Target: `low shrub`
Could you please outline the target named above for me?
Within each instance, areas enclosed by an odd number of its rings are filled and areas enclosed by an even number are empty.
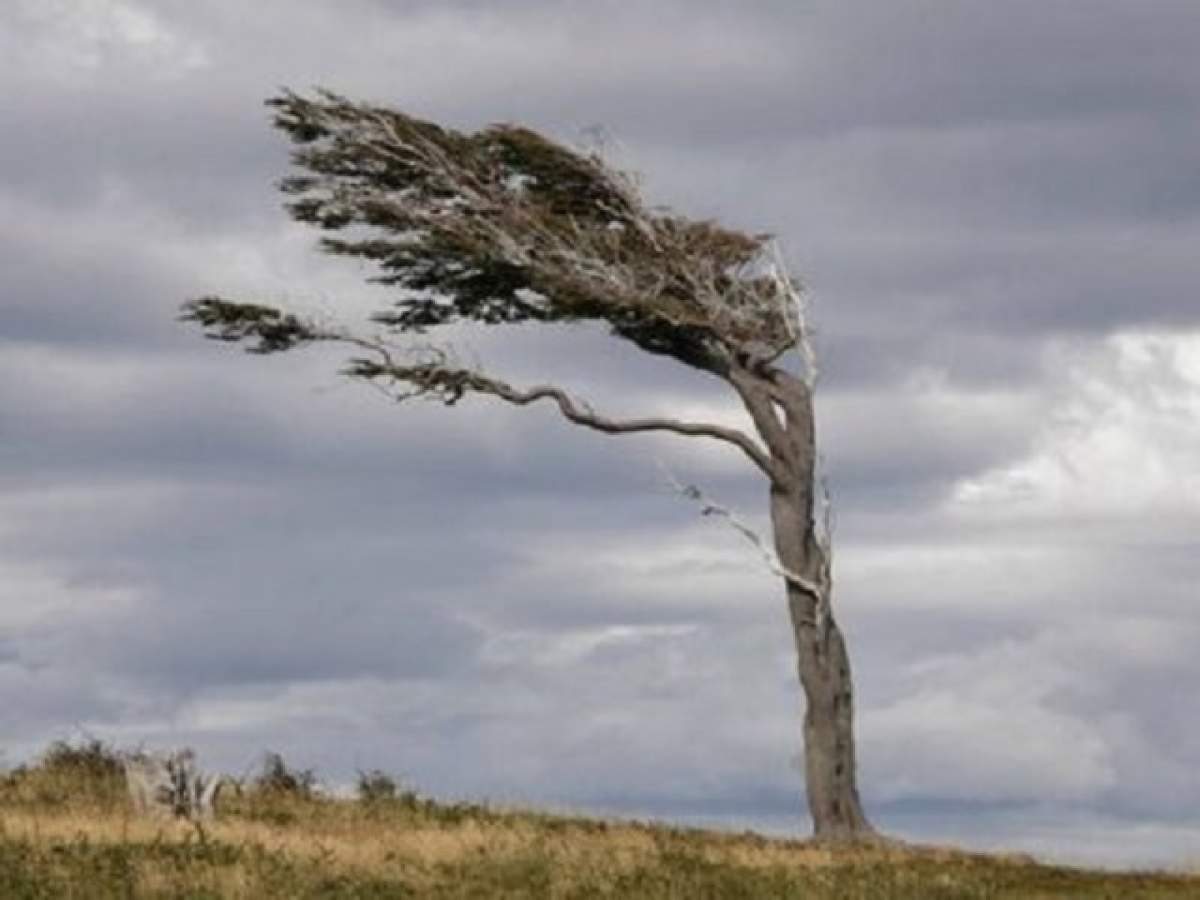
[[[89,739],[76,744],[62,739],[51,744],[36,762],[18,767],[0,778],[0,796],[10,803],[58,806],[81,804],[112,805],[123,801],[125,794],[125,781],[121,753],[99,739]]]
[[[290,767],[278,752],[268,752],[265,756],[261,771],[252,781],[251,786],[253,790],[266,794],[307,799],[313,797],[317,784],[317,778],[312,769],[300,769]]]

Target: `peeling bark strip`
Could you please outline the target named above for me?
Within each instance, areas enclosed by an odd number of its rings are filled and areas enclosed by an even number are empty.
[[[471,393],[523,407],[548,399],[570,423],[608,434],[665,432],[720,441],[746,456],[768,481],[774,556],[725,509],[705,502],[703,514],[723,516],[757,545],[784,583],[806,709],[803,731],[808,805],[818,837],[834,840],[868,839],[875,835],[861,808],[856,782],[851,675],[845,644],[832,610],[832,562],[827,503],[819,511],[812,395],[818,375],[803,293],[769,235],[743,233],[646,205],[633,178],[516,125],[496,125],[470,135],[324,91],[310,98],[287,92],[268,101],[276,126],[292,138],[296,172],[281,182],[291,216],[327,232],[320,245],[329,253],[373,262],[379,273],[371,280],[400,289],[391,305],[373,315],[378,333],[353,332],[268,306],[204,296],[185,303],[182,317],[216,340],[244,343],[250,352],[268,354],[316,342],[344,344],[352,353],[342,371],[400,402],[420,398],[452,406]],[[445,324],[604,322],[613,336],[711,375],[733,390],[749,415],[754,431],[664,417],[616,418],[600,414],[555,384],[520,388],[490,374],[456,364],[446,347],[413,340]],[[690,498],[704,502],[697,488],[682,489]]]

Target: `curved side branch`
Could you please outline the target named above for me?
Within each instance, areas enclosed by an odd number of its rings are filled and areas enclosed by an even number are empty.
[[[348,375],[375,383],[396,400],[425,396],[452,405],[468,392],[492,396],[519,406],[529,405],[543,399],[552,400],[567,421],[608,434],[621,434],[658,431],[713,438],[737,447],[765,474],[772,477],[772,463],[767,453],[747,434],[737,429],[709,423],[688,422],[666,417],[648,417],[632,419],[616,419],[598,414],[586,404],[576,400],[560,388],[552,385],[539,385],[526,389],[519,389],[501,380],[470,369],[450,365],[444,352],[435,348],[426,348],[427,360],[413,364],[398,362],[385,344],[352,336],[331,334],[324,339],[343,341],[370,351],[376,359],[355,358],[345,370]]]
[[[214,296],[204,296],[185,303],[181,319],[198,323],[206,329],[206,337],[229,342],[247,342],[250,353],[276,353],[311,343],[330,342],[352,345],[371,355],[350,360],[343,373],[372,384],[397,402],[420,396],[452,405],[468,392],[490,395],[516,405],[528,405],[546,397],[554,401],[565,418],[576,424],[609,434],[665,431],[687,436],[701,436],[721,440],[738,448],[770,478],[777,477],[769,454],[749,435],[737,429],[706,423],[696,423],[661,417],[620,420],[604,417],[555,386],[541,385],[523,390],[474,370],[453,365],[446,352],[435,346],[399,348],[382,339],[365,337],[262,305],[230,302]],[[399,361],[396,353],[422,354],[415,362]]]
[[[668,418],[643,418],[627,420],[613,420],[582,408],[560,389],[552,386],[537,386],[522,392],[502,383],[488,379],[491,389],[481,391],[518,405],[525,405],[543,398],[553,399],[563,416],[574,423],[606,433],[613,434],[653,431],[667,431],[689,436],[705,436],[726,442],[740,448],[766,475],[771,476],[771,463],[767,456],[747,434],[738,430],[707,423],[691,423]]]

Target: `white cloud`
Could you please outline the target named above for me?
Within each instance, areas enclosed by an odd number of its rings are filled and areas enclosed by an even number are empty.
[[[958,483],[952,503],[956,509],[970,515],[1045,518],[1060,517],[1141,517],[1164,514],[1200,517],[1200,333],[1128,332],[1111,336],[1098,350],[1057,348],[1051,369],[1063,372],[1064,389],[1029,457]]]
[[[1103,736],[1080,718],[1045,708],[1014,690],[1011,696],[976,697],[977,685],[933,687],[909,696],[887,709],[862,716],[863,757],[869,760],[877,799],[884,802],[911,798],[991,803],[1071,802],[1090,799],[1113,784],[1116,775]]]
[[[608,649],[631,649],[640,644],[669,641],[687,636],[695,632],[698,626],[686,625],[653,625],[645,626],[623,625],[573,629],[553,633],[531,630],[513,630],[495,633],[486,641],[481,653],[481,661],[485,664],[505,665],[519,662],[548,667],[572,667],[599,650]]]
[[[0,635],[20,640],[27,652],[32,648],[34,657],[39,649],[31,639],[67,628],[90,627],[101,621],[118,620],[133,611],[139,603],[139,593],[132,588],[100,585],[67,579],[59,573],[34,564],[9,562],[0,558]],[[0,505],[0,517],[5,510]]]
[[[1200,728],[1193,722],[1179,722],[1170,743],[1155,738],[1162,728],[1153,718],[1165,712],[1145,707],[1130,698],[1155,695],[1162,685],[1186,682],[1194,676],[1193,648],[1198,635],[1196,625],[1131,607],[1123,613],[1077,612],[1039,623],[1031,636],[1000,638],[971,653],[954,649],[913,660],[893,674],[895,698],[862,712],[863,755],[881,800],[955,800],[967,803],[1104,807],[1137,812],[1148,804],[1162,811],[1187,809],[1197,795],[1187,783],[1185,759],[1200,742]]]
[[[769,595],[779,589],[757,552],[737,533],[714,520],[665,531],[660,529],[652,532],[631,525],[614,532],[591,532],[585,554],[581,552],[576,536],[542,532],[523,543],[520,553],[523,563],[516,576],[532,587],[571,581],[625,600],[637,599],[649,610],[672,611],[677,615],[729,607],[747,594]],[[686,503],[664,492],[663,503]],[[683,507],[680,520],[694,513],[689,507]]]
[[[18,59],[40,75],[60,82],[83,83],[97,71],[112,66],[136,69],[140,74],[152,77],[175,77],[209,64],[208,52],[201,43],[179,33],[145,4],[128,0],[19,0],[8,14],[15,17],[18,28],[29,31],[30,39],[16,49]]]

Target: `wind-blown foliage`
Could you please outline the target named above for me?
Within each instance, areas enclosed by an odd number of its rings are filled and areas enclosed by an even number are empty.
[[[294,141],[293,163],[302,171],[281,181],[292,217],[332,233],[321,241],[328,252],[374,261],[379,271],[373,280],[404,289],[391,308],[378,313],[374,320],[399,332],[418,332],[459,321],[498,323],[597,320],[608,323],[613,333],[643,348],[709,371],[725,373],[732,361],[770,361],[795,345],[799,333],[798,286],[778,267],[767,235],[750,235],[646,207],[631,179],[610,169],[596,156],[573,152],[525,128],[500,124],[466,135],[387,109],[353,102],[326,92],[311,100],[289,92],[269,101],[276,125]],[[206,297],[191,303],[189,317],[213,328],[224,340],[258,335],[257,352],[273,352],[315,337],[296,320],[271,317],[267,308]]]

